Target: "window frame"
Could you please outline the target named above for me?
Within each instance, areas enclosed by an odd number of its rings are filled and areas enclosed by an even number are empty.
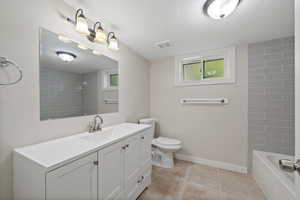
[[[103,70],[102,73],[102,79],[101,77],[102,83],[102,90],[117,90],[118,88],[118,86],[117,87],[115,86],[111,86],[110,81],[111,83],[110,79],[111,75],[113,75],[117,74],[119,76],[118,70]],[[118,84],[119,86],[119,77],[118,79]]]
[[[215,50],[211,50],[203,52],[186,55],[180,56],[175,57],[175,86],[191,86],[199,85],[222,84],[226,84],[235,83],[236,79],[235,75],[236,67],[236,49],[233,45],[233,47]],[[204,79],[204,69],[203,65],[205,60],[212,60],[215,59],[224,59],[224,77],[214,78],[210,78]],[[183,64],[187,64],[197,62],[202,62],[202,67],[201,65],[202,72],[201,76],[203,80],[188,81],[190,80],[184,80],[184,75]]]

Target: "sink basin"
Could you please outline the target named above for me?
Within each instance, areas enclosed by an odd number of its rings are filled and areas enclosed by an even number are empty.
[[[100,142],[105,141],[112,138],[113,136],[113,128],[105,130],[102,131],[99,131],[94,133],[90,133],[90,135],[88,135],[81,137],[81,139],[92,142]]]

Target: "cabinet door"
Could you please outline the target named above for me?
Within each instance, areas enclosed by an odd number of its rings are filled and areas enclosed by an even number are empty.
[[[140,139],[140,160],[141,168],[144,168],[151,164],[151,148],[152,138],[153,140],[150,130],[146,130],[139,135]]]
[[[104,200],[111,200],[118,199],[121,195],[122,197],[124,178],[124,161],[122,145],[121,143],[118,143],[99,151],[99,180],[99,199]]]
[[[138,195],[138,186],[139,188],[138,182],[139,178],[140,162],[139,158],[140,144],[140,139],[138,135],[129,138],[125,141],[123,146],[125,149],[124,155],[125,183],[125,190],[126,198],[132,200],[132,199],[136,199]]]
[[[68,200],[73,199],[96,200],[97,198],[97,168],[98,170],[97,162],[98,158],[97,157],[97,153],[94,153],[87,156],[47,173],[46,178],[46,200]]]

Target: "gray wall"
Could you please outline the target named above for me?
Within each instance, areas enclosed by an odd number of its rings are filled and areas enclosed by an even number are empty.
[[[150,110],[151,116],[158,119],[159,133],[163,136],[181,139],[183,145],[182,149],[179,153],[188,156],[192,156],[201,159],[222,162],[226,166],[234,166],[235,169],[246,170],[247,164],[247,128],[248,74],[248,45],[238,45],[236,57],[236,75],[237,81],[233,84],[207,85],[183,87],[174,87],[174,71],[175,67],[174,57],[167,58],[155,61],[151,63],[150,74]],[[224,106],[196,105],[190,105],[184,106],[179,103],[180,98],[218,98],[225,97],[229,99],[229,104]]]
[[[249,121],[248,125],[249,143],[249,166],[251,166],[252,160],[252,152],[254,149],[287,154],[294,154],[294,144],[295,138],[294,121],[295,117],[294,96],[294,37],[290,37],[252,44],[250,44],[248,49],[249,55],[249,68],[248,72],[249,86],[249,92],[248,117]]]
[[[82,94],[82,98],[83,112],[82,114],[86,115],[90,115],[98,113],[103,113],[99,110],[98,109],[98,93],[102,92],[100,90],[101,86],[98,85],[98,72],[91,72],[89,73],[83,74]]]
[[[40,67],[40,102],[41,120],[44,120],[54,118],[61,118],[65,117],[78,116],[82,115],[83,111],[83,101],[81,87],[83,79],[83,75],[69,72],[60,71],[44,67]],[[96,112],[97,106],[94,112]]]

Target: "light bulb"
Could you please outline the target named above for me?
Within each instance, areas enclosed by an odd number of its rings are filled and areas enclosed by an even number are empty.
[[[78,44],[77,47],[83,50],[87,50],[88,48],[85,46],[81,44]]]
[[[119,50],[118,40],[117,39],[114,34],[115,33],[110,32],[112,33],[112,38],[111,36],[108,40],[108,48],[112,50]]]
[[[86,19],[83,14],[79,14],[76,18],[76,31],[82,34],[89,35],[90,33],[88,28],[88,24]]]
[[[91,52],[95,55],[101,55],[101,52],[94,50]]]
[[[59,35],[58,37],[60,41],[64,42],[65,43],[70,43],[73,41],[65,36]]]
[[[95,32],[95,41],[99,42],[100,43],[105,43],[106,39],[106,34],[102,29],[98,28]]]

